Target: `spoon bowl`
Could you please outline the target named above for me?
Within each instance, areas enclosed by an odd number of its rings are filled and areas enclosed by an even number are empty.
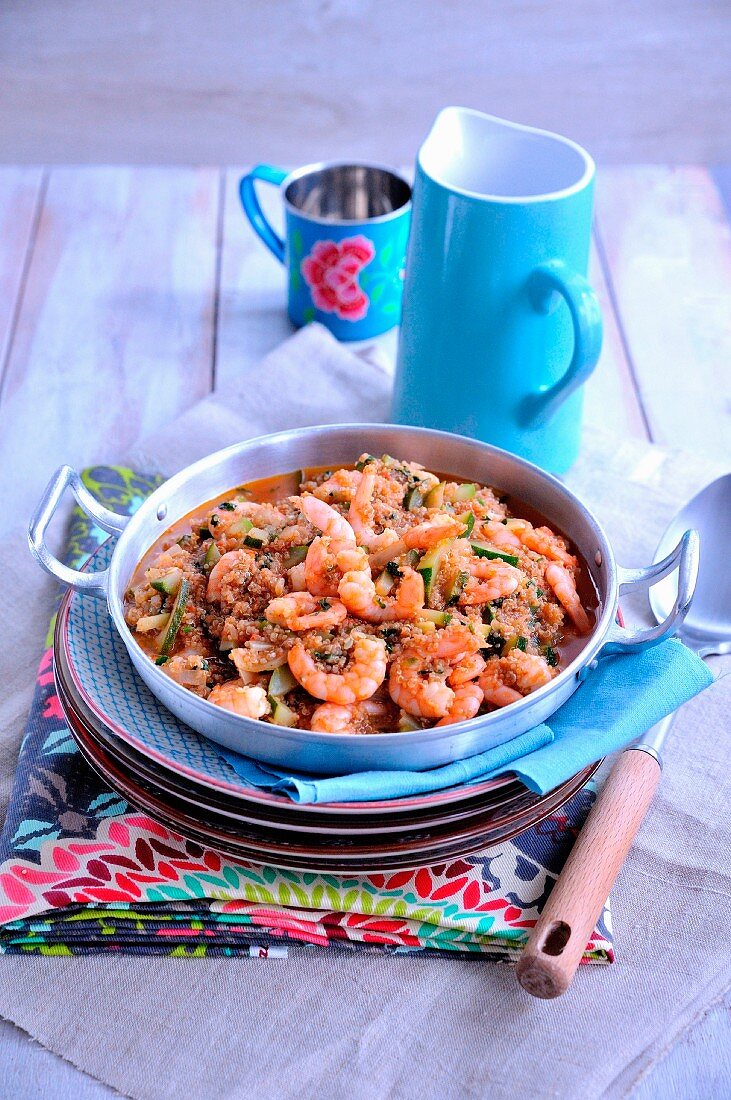
[[[664,557],[686,529],[695,529],[700,537],[700,566],[697,584],[691,607],[679,632],[683,641],[702,656],[731,652],[731,572],[728,567],[731,544],[731,473],[720,477],[704,488],[683,507],[670,523],[658,546],[655,561]],[[675,574],[671,574],[650,589],[650,602],[653,613],[658,622],[664,619],[676,596]]]

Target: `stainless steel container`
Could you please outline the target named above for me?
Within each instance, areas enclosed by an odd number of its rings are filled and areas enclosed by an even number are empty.
[[[697,572],[697,536],[688,531],[667,559],[645,568],[626,570],[618,566],[606,535],[595,517],[560,481],[526,461],[478,441],[422,428],[355,424],[306,428],[257,438],[212,454],[179,472],[157,489],[131,518],[108,511],[91,496],[70,466],[60,467],[49,484],[28,529],[30,546],[41,565],[61,582],[85,594],[106,599],[109,611],[137,672],[151,690],[181,721],[223,746],[276,765],[323,774],[339,774],[372,769],[426,769],[470,756],[505,742],[544,721],[571,696],[604,656],[651,646],[673,635],[688,610]],[[245,482],[305,467],[350,464],[362,453],[388,453],[423,464],[428,468],[494,486],[533,507],[571,539],[588,566],[599,597],[596,627],[581,651],[554,680],[510,707],[454,725],[410,732],[367,735],[327,734],[276,726],[237,716],[185,690],[154,664],[136,642],[124,619],[123,596],[142,553],[176,520],[207,501]],[[99,573],[81,572],[65,566],[52,555],[45,542],[45,531],[67,486],[98,525],[118,538],[108,570]],[[627,586],[647,586],[678,568],[678,595],[668,619],[654,628],[630,632],[616,624],[620,588]]]

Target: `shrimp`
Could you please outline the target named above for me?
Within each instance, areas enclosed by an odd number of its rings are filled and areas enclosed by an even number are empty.
[[[351,502],[357,490],[363,475],[359,470],[338,469],[335,473],[320,484],[313,492],[314,496],[324,501]]]
[[[486,669],[479,678],[479,684],[484,694],[485,701],[497,707],[503,707],[524,697],[550,681],[557,674],[542,656],[530,654],[514,649],[505,658],[493,658],[488,661]],[[506,680],[513,680],[515,686],[510,685]]]
[[[519,569],[501,560],[488,560],[475,557],[467,566],[470,577],[459,599],[460,604],[468,606],[490,602],[510,595],[516,590],[524,577]]]
[[[367,558],[363,549],[356,546],[355,541],[351,544],[336,543],[325,536],[319,536],[310,544],[304,564],[305,585],[308,591],[317,596],[337,596],[338,586],[344,573],[350,570],[363,570],[368,568]]]
[[[394,660],[391,666],[389,681],[389,692],[394,702],[409,714],[424,718],[443,718],[451,711],[461,684],[454,688],[447,683],[447,678],[457,670],[450,671],[450,666],[466,661],[478,652],[481,640],[464,625],[447,626],[436,634],[428,635]]]
[[[255,554],[250,550],[244,549],[230,551],[224,554],[213,567],[209,576],[206,593],[207,600],[219,601],[222,594],[222,587],[224,580],[229,573],[241,566],[246,571],[255,564]]]
[[[470,681],[478,678],[484,670],[486,666],[486,661],[479,653],[475,653],[467,657],[456,666],[448,677],[448,681],[449,685],[456,688]]]
[[[244,685],[241,680],[232,680],[214,687],[208,697],[209,701],[240,716],[249,718],[258,719],[267,715],[272,711],[264,688],[257,685]]]
[[[504,707],[523,698],[521,693],[513,688],[506,685],[502,677],[502,672],[498,657],[487,662],[487,667],[481,675],[478,682],[486,702],[496,707]]]
[[[341,705],[333,703],[322,703],[313,711],[310,722],[310,729],[315,732],[338,733],[352,732],[355,716],[355,708],[351,705]]]
[[[369,549],[381,548],[384,543],[391,544],[398,540],[397,533],[388,527],[380,534],[376,533],[373,526],[374,520],[372,498],[375,486],[376,476],[374,472],[363,472],[357,489],[351,501],[348,513],[348,521],[355,534],[358,543]]]
[[[354,641],[351,665],[342,673],[326,672],[320,669],[301,641],[297,641],[289,652],[288,661],[291,672],[304,689],[316,698],[332,703],[346,706],[370,698],[385,679],[387,664],[387,653],[385,643],[382,639],[359,634]]]
[[[517,686],[523,695],[529,694],[553,679],[558,671],[551,668],[543,656],[527,653],[514,648],[506,657],[502,659],[505,667],[514,674]]]
[[[578,596],[574,579],[571,573],[563,566],[555,562],[550,562],[545,569],[545,580],[569,615],[580,635],[588,634],[591,629],[591,622]]]
[[[319,600],[308,592],[295,592],[285,596],[277,597],[270,601],[265,611],[265,616],[268,621],[295,631],[302,631],[327,628],[338,625],[347,617],[347,610],[343,603],[338,600],[323,599]]]
[[[304,495],[300,501],[300,505],[305,515],[316,528],[337,543],[347,545],[356,545],[356,535],[350,523],[335,509],[325,502],[312,495]]]
[[[373,570],[380,570],[390,561],[395,559],[412,549],[426,550],[446,539],[455,537],[465,530],[465,520],[441,512],[426,522],[408,529],[401,537],[382,548],[377,549],[369,555],[369,562]]]
[[[304,496],[301,502],[302,508],[309,521],[323,533],[310,544],[305,561],[305,575],[307,591],[317,596],[337,596],[339,580],[347,569],[364,568],[365,560],[363,552],[358,550],[354,531],[346,519],[327,503],[313,496]]]
[[[323,703],[316,708],[311,717],[310,729],[314,731],[333,733],[349,733],[362,732],[364,724],[369,727],[373,724],[369,719],[382,719],[388,712],[387,706],[382,702],[372,699],[367,699],[357,704],[343,705],[332,703]]]
[[[477,714],[484,700],[483,692],[479,684],[469,680],[455,688],[453,701],[446,713],[435,725],[442,726],[471,719]]]
[[[376,593],[375,585],[368,570],[355,570],[346,572],[343,576],[338,588],[338,595],[349,612],[371,622],[381,622],[389,620],[405,620],[414,619],[423,608],[425,599],[424,583],[421,574],[408,567],[403,572],[395,597],[379,597]]]
[[[428,719],[441,718],[448,713],[455,699],[455,691],[446,684],[446,672],[442,675],[424,668],[422,660],[412,652],[408,651],[394,659],[390,667],[389,682],[389,693],[393,701],[410,715]]]
[[[492,519],[489,519],[481,522],[478,529],[480,536],[500,550],[511,552],[522,547],[522,543],[518,536],[503,523]]]
[[[507,525],[508,529],[516,535],[523,546],[552,560],[560,562],[566,565],[573,566],[577,564],[575,557],[569,553],[563,539],[546,526],[535,528],[526,520],[516,519],[510,519]]]
[[[481,638],[466,625],[456,623],[448,626],[429,637],[423,647],[437,658],[448,661],[452,666],[463,662],[478,652],[482,643]]]

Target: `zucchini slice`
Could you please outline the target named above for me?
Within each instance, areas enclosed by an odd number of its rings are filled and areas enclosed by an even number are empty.
[[[292,546],[284,560],[284,567],[288,569],[293,567],[301,563],[306,559],[309,548],[307,543],[302,545],[296,545]]]
[[[144,616],[139,619],[135,627],[136,632],[141,633],[147,633],[160,630],[166,626],[170,617],[169,613],[162,613],[154,615]]]
[[[465,529],[459,537],[464,538],[468,538],[472,533],[475,523],[475,516],[474,512],[470,511],[467,516]]]
[[[177,591],[182,580],[183,575],[181,569],[173,569],[167,573],[162,577],[150,582],[152,588],[164,595],[174,595]]]
[[[435,487],[430,490],[425,499],[425,506],[429,509],[441,508],[444,502],[445,482],[439,482]]]
[[[211,568],[221,559],[221,554],[215,542],[212,541],[205,554],[204,563],[207,567]]]
[[[476,485],[473,483],[463,483],[458,486],[454,494],[455,499],[459,501],[465,501],[474,498],[476,494]]]
[[[232,523],[227,532],[231,535],[246,535],[253,527],[253,522],[246,517],[241,516],[235,523]]]
[[[288,664],[284,663],[272,671],[268,687],[268,695],[272,698],[277,698],[285,695],[297,686],[297,682],[290,670]]]
[[[161,632],[159,650],[161,655],[169,655],[175,641],[189,597],[190,583],[184,578],[181,582],[166,628]]]
[[[425,619],[433,623],[438,627],[444,627],[448,625],[452,618],[451,612],[436,610],[427,608],[422,610],[419,614],[422,619]]]
[[[395,586],[398,574],[394,575],[387,567],[380,574],[376,580],[374,585],[377,595],[381,597],[388,596],[394,586]]]
[[[426,604],[429,604],[434,592],[434,588],[442,561],[453,544],[455,540],[450,538],[439,543],[424,555],[418,564],[417,568],[424,580]]]
[[[421,726],[416,719],[405,711],[402,711],[397,726],[399,732],[409,732],[421,729]]]
[[[424,504],[424,497],[420,490],[416,487],[412,487],[407,490],[403,500],[403,505],[405,509],[412,511],[420,507]]]
[[[251,525],[244,540],[245,545],[256,549],[263,547],[269,540],[267,534],[264,530],[254,527]]]
[[[445,603],[447,607],[456,604],[469,579],[469,573],[462,570],[457,570],[452,577],[450,582],[445,592]]]
[[[501,560],[513,566],[518,566],[520,560],[517,556],[506,553],[493,550],[487,546],[480,542],[472,541],[470,544],[473,551],[478,557],[494,560]]]
[[[274,724],[281,726],[293,728],[297,726],[298,722],[298,717],[297,713],[285,704],[280,697],[270,697],[269,700],[272,710],[270,721]]]

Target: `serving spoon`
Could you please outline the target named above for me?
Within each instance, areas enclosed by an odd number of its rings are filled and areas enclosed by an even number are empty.
[[[580,833],[515,969],[520,983],[532,996],[547,999],[561,995],[569,986],[610,891],[651,804],[661,775],[663,745],[675,715],[670,714],[620,755]],[[678,633],[682,641],[701,657],[731,653],[731,574],[728,569],[728,555],[731,542],[731,474],[726,474],[704,488],[674,517],[659,544],[654,561],[661,560],[689,527],[699,533],[702,550],[698,582],[690,610]],[[676,589],[672,575],[651,588],[650,605],[658,623],[666,617],[675,599]]]

